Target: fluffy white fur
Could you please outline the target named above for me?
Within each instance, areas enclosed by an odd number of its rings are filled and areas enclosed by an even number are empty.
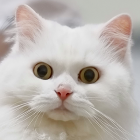
[[[130,51],[130,44],[129,39],[131,35],[126,39],[122,38],[123,41],[127,41],[123,57],[118,50],[114,48],[119,46],[111,44],[114,42],[107,43],[101,36],[101,34],[105,27],[110,21],[108,23],[99,25],[88,25],[72,29],[68,27],[59,25],[59,24],[51,21],[45,20],[40,17],[27,6],[20,6],[17,12],[17,22],[21,21],[27,24],[17,24],[17,35],[16,42],[11,52],[3,61],[0,65],[0,72],[1,74],[0,81],[0,140],[86,140],[130,140],[135,137],[133,131],[136,120],[137,113],[132,96],[131,58]],[[93,66],[97,68],[100,74],[100,77],[98,81],[92,84],[85,84],[78,80],[78,75],[81,69],[88,66]],[[33,72],[33,67],[39,62],[44,62],[50,65],[53,69],[53,76],[47,80],[42,80],[36,77]],[[73,92],[63,103],[66,109],[57,109],[62,105],[62,101],[58,97],[55,92],[56,89],[61,83],[69,86]],[[28,14],[30,18],[22,17],[23,12]],[[32,20],[35,17],[37,21]]]

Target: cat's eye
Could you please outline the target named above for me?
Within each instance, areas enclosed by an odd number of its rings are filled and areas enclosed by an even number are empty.
[[[36,64],[33,70],[35,76],[44,80],[45,80],[49,79],[52,75],[52,70],[51,66],[48,65],[48,64],[41,62],[37,64]]]
[[[79,78],[83,83],[92,84],[90,83],[95,83],[99,78],[99,73],[96,68],[92,67],[85,67],[87,68],[83,68],[80,72],[79,74]]]

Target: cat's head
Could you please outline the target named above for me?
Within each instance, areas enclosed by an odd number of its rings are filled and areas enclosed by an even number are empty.
[[[0,71],[4,74],[1,77],[0,82],[6,95],[11,95],[15,98],[24,101],[32,109],[38,112],[43,112],[50,118],[56,120],[68,121],[71,120],[76,120],[82,117],[89,118],[93,116],[93,115],[98,116],[101,111],[106,114],[112,114],[116,111],[122,109],[124,104],[130,102],[131,79],[130,68],[131,58],[130,54],[131,36],[131,20],[129,16],[124,14],[116,17],[104,24],[96,25],[88,25],[72,29],[66,26],[62,26],[57,23],[43,19],[30,8],[27,6],[23,5],[18,7],[16,14],[16,26],[17,24],[16,33],[16,42],[11,52],[3,62],[0,67]]]

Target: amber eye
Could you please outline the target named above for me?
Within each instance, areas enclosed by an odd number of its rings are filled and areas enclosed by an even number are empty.
[[[45,80],[49,79],[52,75],[52,68],[47,64],[42,62],[37,64],[36,64],[33,70],[35,76],[44,80]]]
[[[79,79],[83,82],[89,84],[96,82],[99,78],[99,74],[97,70],[98,69],[96,69],[93,67],[85,67],[87,68],[83,68],[80,72],[79,75]]]

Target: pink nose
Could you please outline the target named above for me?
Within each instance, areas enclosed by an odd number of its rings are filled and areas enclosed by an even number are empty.
[[[56,92],[56,93],[61,100],[64,100],[72,94],[72,93],[69,87],[68,87],[64,85],[60,85],[55,92]]]

